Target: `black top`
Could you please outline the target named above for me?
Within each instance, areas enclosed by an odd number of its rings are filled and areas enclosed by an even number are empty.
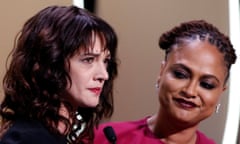
[[[13,123],[13,124],[4,135],[0,141],[0,144],[67,144],[67,143],[64,137],[59,135],[55,135],[49,132],[41,123],[37,121],[23,120],[17,120],[17,121]]]

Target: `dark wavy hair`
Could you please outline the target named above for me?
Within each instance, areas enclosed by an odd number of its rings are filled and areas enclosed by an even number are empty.
[[[72,125],[69,120],[58,114],[61,104],[64,104],[69,112],[72,119],[77,122],[75,112],[72,106],[63,98],[63,94],[66,89],[68,81],[72,82],[69,75],[69,66],[69,58],[83,49],[89,51],[89,46],[93,46],[92,36],[98,35],[105,49],[110,51],[111,58],[107,70],[110,78],[105,83],[100,98],[99,105],[95,108],[83,108],[79,107],[78,112],[82,117],[86,127],[79,137],[78,135],[73,143],[82,143],[82,140],[92,140],[94,136],[93,127],[98,124],[103,117],[110,117],[113,112],[113,82],[117,75],[117,36],[113,28],[106,22],[100,18],[85,10],[74,6],[49,6],[39,12],[28,20],[24,25],[20,33],[16,36],[14,48],[7,59],[11,58],[10,62],[3,80],[3,87],[5,96],[0,108],[0,114],[2,118],[2,126],[7,125],[8,123],[20,118],[39,120],[53,133],[59,134],[57,127],[60,120],[67,125],[66,136],[70,134],[74,135],[75,133],[72,129]]]
[[[204,20],[191,20],[193,21],[184,22],[170,30],[162,34],[159,40],[159,47],[164,50],[165,50],[165,58],[166,60],[169,53],[170,53],[174,45],[182,44],[188,40],[194,40],[198,39],[202,41],[206,40],[211,44],[217,47],[219,51],[223,54],[226,68],[227,68],[227,76],[225,80],[225,82],[227,81],[229,77],[229,73],[231,66],[231,65],[235,63],[237,57],[235,51],[235,50],[228,37],[224,34],[219,31],[218,28]]]

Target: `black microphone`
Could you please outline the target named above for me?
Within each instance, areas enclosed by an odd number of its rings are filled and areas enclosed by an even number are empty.
[[[113,128],[110,126],[106,126],[103,130],[106,137],[111,144],[116,144],[117,138]]]

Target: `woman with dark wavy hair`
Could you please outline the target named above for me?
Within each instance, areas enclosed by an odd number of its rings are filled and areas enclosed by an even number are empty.
[[[91,143],[94,136],[93,127],[97,125],[103,117],[111,117],[113,110],[113,82],[117,75],[117,37],[115,32],[109,24],[100,18],[83,9],[72,6],[50,6],[40,11],[26,22],[16,39],[14,48],[10,55],[10,62],[3,80],[3,86],[5,97],[0,107],[1,123],[1,139],[0,143],[9,144],[48,144],[75,143],[79,144],[84,143]]]
[[[156,89],[158,93],[159,108],[157,113],[151,116],[147,116],[140,120],[128,122],[107,123],[100,126],[96,131],[96,136],[94,140],[94,144],[108,144],[108,141],[103,134],[102,129],[107,126],[112,126],[116,133],[117,137],[117,144],[124,144],[128,143],[141,144],[215,144],[214,140],[210,139],[203,133],[198,130],[198,127],[201,122],[211,116],[214,111],[219,112],[219,101],[221,95],[227,87],[227,82],[232,64],[234,64],[236,60],[236,53],[228,37],[223,34],[213,25],[203,20],[194,20],[192,21],[185,22],[162,34],[159,41],[159,47],[165,51],[165,58],[162,62],[156,85]]]

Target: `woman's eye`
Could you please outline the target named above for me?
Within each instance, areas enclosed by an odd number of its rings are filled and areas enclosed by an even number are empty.
[[[81,61],[85,63],[91,63],[95,60],[94,59],[93,57],[88,57],[81,60]]]
[[[209,82],[200,82],[201,87],[203,87],[203,88],[211,90],[211,89],[215,88],[215,85],[213,84],[207,83]]]
[[[107,67],[110,62],[110,58],[106,58],[104,61],[104,62]]]
[[[188,74],[183,73],[185,72],[177,71],[177,70],[173,72],[175,77],[179,79],[183,79],[188,78]]]

